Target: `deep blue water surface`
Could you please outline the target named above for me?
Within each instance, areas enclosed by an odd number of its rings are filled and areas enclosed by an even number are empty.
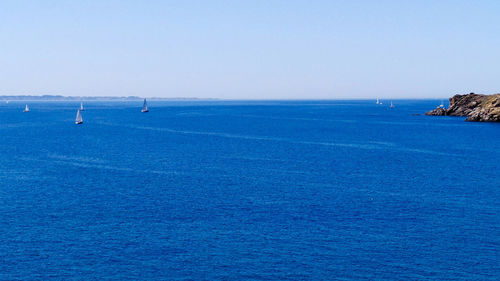
[[[74,125],[77,103],[31,102],[31,112],[22,114],[23,102],[0,103],[0,279],[74,279],[253,280],[329,280],[499,280],[500,269],[500,124],[463,122],[464,118],[413,116],[435,107],[438,101],[396,101],[396,109],[375,105],[373,101],[219,102],[150,102],[150,112],[142,115],[140,102],[87,102],[83,125]]]

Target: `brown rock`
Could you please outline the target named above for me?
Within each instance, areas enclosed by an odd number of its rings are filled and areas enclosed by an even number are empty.
[[[489,122],[500,122],[500,94],[488,95],[482,95],[471,93],[466,95],[456,95],[449,99],[450,105],[448,109],[442,108],[437,108],[426,113],[426,115],[434,115],[441,116],[445,115],[454,116],[465,116],[467,117],[466,121]]]
[[[441,107],[437,107],[437,108],[431,111],[425,113],[425,115],[442,116],[446,115],[446,109]]]

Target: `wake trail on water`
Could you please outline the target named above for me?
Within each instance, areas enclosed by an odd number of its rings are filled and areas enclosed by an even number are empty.
[[[47,155],[48,158],[61,160],[64,161],[77,161],[81,163],[85,163],[85,162],[89,163],[104,164],[107,162],[102,159],[90,157],[72,156],[58,154],[54,154],[52,153]]]
[[[61,165],[68,165],[76,167],[97,169],[106,170],[118,171],[123,172],[132,172],[142,174],[146,173],[150,174],[167,175],[174,175],[181,174],[180,172],[174,171],[147,170],[141,170],[130,168],[114,166],[111,165],[99,164],[90,161],[86,162],[80,161],[77,162],[73,160],[71,156],[66,159],[72,159],[67,161],[63,160],[54,160],[57,159],[64,159],[62,158],[58,158],[48,157],[48,159],[35,158],[27,157],[19,157],[20,160],[27,161],[33,161],[51,163]]]
[[[391,125],[410,126],[422,126],[429,127],[427,126],[446,127],[454,126],[457,127],[466,127],[463,123],[458,124],[438,123],[432,123],[406,122],[384,121],[379,121],[365,120],[361,121],[357,120],[341,119],[329,119],[319,118],[297,117],[291,117],[269,116],[261,115],[239,114],[231,114],[227,115],[223,114],[207,114],[204,116],[227,116],[245,118],[265,119],[276,120],[304,121],[320,122],[337,123],[355,123],[376,124]]]
[[[121,127],[142,130],[147,130],[172,133],[176,134],[193,135],[198,135],[220,137],[227,138],[251,140],[278,142],[282,142],[294,144],[321,146],[339,147],[359,149],[370,150],[388,150],[389,148],[394,151],[416,153],[430,154],[435,155],[459,157],[461,155],[422,149],[409,148],[398,146],[397,144],[385,142],[348,143],[321,142],[309,141],[302,141],[286,138],[273,137],[263,136],[241,135],[228,133],[218,132],[193,131],[183,130],[178,130],[167,128],[158,127],[140,126],[125,125],[102,122],[98,123],[102,125]]]

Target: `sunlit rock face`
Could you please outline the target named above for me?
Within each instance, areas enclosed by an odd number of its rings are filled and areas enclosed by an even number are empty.
[[[449,99],[450,105],[448,109],[439,107],[426,113],[426,115],[445,116],[465,116],[467,117],[466,121],[487,122],[500,122],[500,94],[488,95],[483,95],[471,93],[466,95],[456,95]]]

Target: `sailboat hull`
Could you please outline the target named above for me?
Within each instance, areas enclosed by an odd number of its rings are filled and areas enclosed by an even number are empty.
[[[141,110],[141,112],[145,113],[150,111],[148,110],[143,110],[145,109]]]
[[[75,124],[83,124],[83,121],[75,121]]]

